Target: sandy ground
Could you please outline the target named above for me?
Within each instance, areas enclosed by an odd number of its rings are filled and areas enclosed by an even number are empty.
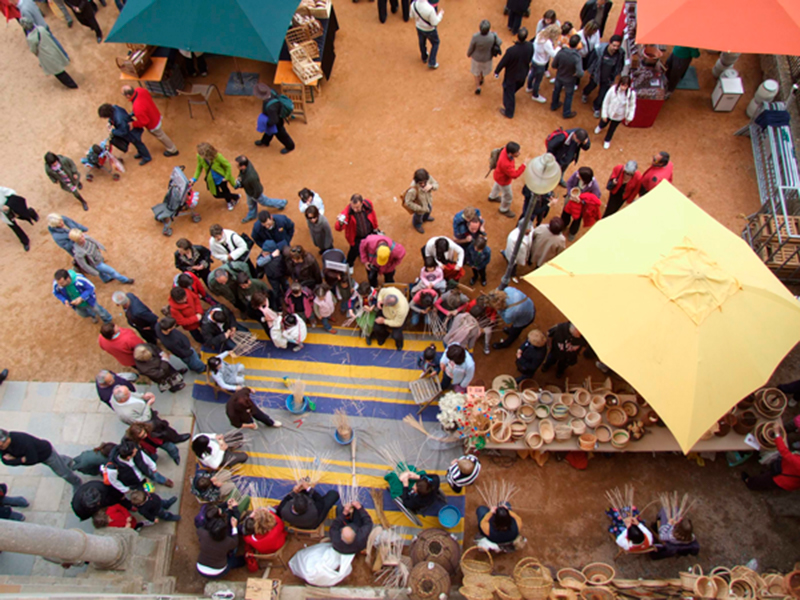
[[[90,31],[47,15],[52,28],[74,60],[68,70],[81,87],[72,92],[41,72],[15,22],[9,23],[0,35],[0,56],[5,68],[0,110],[6,117],[0,149],[1,184],[16,190],[44,215],[55,210],[89,226],[89,233],[107,246],[107,262],[137,281],[131,290],[155,310],[165,304],[172,276],[174,241],[182,236],[206,244],[209,225],[216,222],[243,232],[244,202],[232,213],[200,187],[202,223],[179,219],[173,238],[163,238],[149,208],[161,200],[173,165],[195,165],[194,145],[207,140],[231,160],[242,152],[252,157],[270,196],[290,199],[286,213],[298,223],[296,240],[310,246],[309,236],[297,210],[296,191],[307,186],[319,192],[326,201],[331,221],[356,191],[376,202],[381,228],[406,246],[409,258],[401,265],[398,280],[410,282],[419,270],[418,249],[431,235],[450,235],[452,214],[469,204],[483,209],[495,258],[489,268],[490,284],[498,283],[506,265],[499,254],[512,223],[485,201],[492,181],[484,178],[489,151],[513,139],[521,144],[525,160],[544,152],[544,137],[557,126],[593,128],[597,123],[576,95],[578,117],[567,122],[521,93],[513,122],[498,116],[502,93],[499,81],[488,81],[481,96],[475,96],[465,50],[482,17],[492,20],[507,48],[511,38],[504,25],[501,0],[488,4],[473,0],[442,1],[440,68],[433,72],[420,63],[414,28],[394,14],[381,26],[374,2],[336,4],[340,24],[333,75],[317,102],[309,107],[309,123],[289,127],[299,149],[283,157],[278,144],[266,149],[253,147],[259,103],[255,99],[226,96],[223,103],[213,99],[216,122],[199,108],[191,120],[184,99],[157,99],[164,116],[164,128],[182,150],[178,158],[164,159],[159,142],[144,134],[155,160],[143,168],[128,158],[129,170],[118,183],[102,175],[83,189],[91,208],[88,213],[44,176],[42,156],[49,150],[80,160],[89,146],[105,137],[105,123],[95,115],[97,106],[106,101],[126,106],[113,57],[124,54],[121,45],[97,45]],[[678,456],[624,456],[594,458],[585,474],[559,462],[541,469],[532,463],[487,459],[486,478],[512,478],[521,488],[518,508],[525,522],[530,552],[549,564],[563,566],[611,559],[615,550],[605,531],[603,489],[632,480],[646,502],[658,491],[687,488],[701,500],[696,516],[705,565],[738,563],[757,555],[765,567],[787,568],[796,559],[797,516],[778,495],[755,496],[744,492],[736,470],[727,469],[722,458],[702,469]],[[634,158],[644,167],[656,151],[669,150],[675,165],[675,185],[722,223],[738,233],[743,216],[759,207],[750,141],[731,134],[746,122],[744,98],[733,113],[714,113],[710,107],[714,55],[705,52],[696,63],[702,90],[676,92],[652,129],[619,129],[611,150],[602,149],[602,137],[592,135],[593,149],[581,157],[604,184],[613,166]],[[10,230],[0,234],[0,251],[4,255],[0,301],[7,323],[0,338],[0,359],[15,380],[85,380],[115,363],[96,346],[97,327],[59,306],[51,296],[52,272],[71,263],[40,222],[31,229],[32,251],[25,254]],[[426,225],[427,236],[412,231],[407,213],[394,202],[418,167],[426,167],[441,184],[434,208],[435,223]],[[197,507],[188,496],[183,504],[175,567],[182,591],[199,591],[203,581],[194,575],[195,539],[190,523]],[[674,574],[687,560],[651,565],[648,559],[628,559],[617,567],[627,576]],[[477,357],[479,377],[487,379],[508,370],[513,350]],[[532,4],[533,17],[524,23],[532,30],[544,9],[555,8],[561,19],[578,17],[580,0]],[[535,290],[525,286],[537,305],[537,325],[544,330],[564,317]],[[744,55],[736,65],[750,94],[760,80],[757,57]],[[223,88],[234,65],[231,59],[211,58],[206,80]],[[261,80],[271,82],[274,66],[240,60],[241,70],[261,73]],[[111,311],[110,295],[118,285],[97,283],[101,303]],[[104,32],[109,30],[117,12],[112,5],[98,13]],[[598,373],[587,360],[573,370],[576,377]],[[498,569],[509,572],[512,558],[501,558]],[[355,581],[368,581],[368,572],[361,564]],[[799,373],[792,361],[781,381]],[[467,510],[474,510],[478,499],[470,491]],[[620,7],[616,5],[607,28],[612,30]],[[514,207],[522,207],[519,182]],[[336,244],[345,248],[343,236],[335,234]],[[112,310],[117,322],[125,323],[118,310]]]

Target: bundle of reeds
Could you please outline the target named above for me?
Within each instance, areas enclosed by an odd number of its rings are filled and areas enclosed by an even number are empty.
[[[242,499],[243,495],[240,488],[246,487],[242,480],[240,465],[238,464],[231,466],[226,463],[215,473],[213,477],[223,496],[231,495],[229,497],[234,499],[237,503]]]
[[[382,566],[375,576],[375,582],[382,587],[390,589],[395,588],[406,588],[410,571],[410,560],[403,557],[404,539],[395,528],[383,530],[377,541],[377,546]]]
[[[286,455],[295,483],[307,485],[312,487],[318,484],[329,467],[330,452],[320,453],[315,457],[311,458],[299,455],[295,452],[291,452],[284,449],[284,455]]]
[[[478,492],[485,505],[491,508],[500,506],[504,504],[510,504],[510,500],[520,489],[513,483],[504,480],[502,481],[493,481],[488,484],[484,483],[477,487]]]
[[[689,494],[685,493],[680,499],[676,490],[671,493],[659,493],[658,498],[662,507],[665,511],[668,519],[678,522],[685,518],[689,511],[693,506],[695,501],[689,499]]]
[[[632,511],[634,504],[634,488],[630,484],[626,484],[622,492],[618,487],[611,490],[607,490],[605,495],[609,502],[612,509],[616,510],[621,519],[628,516],[633,516]]]
[[[386,463],[392,469],[399,475],[410,470],[399,443],[395,441],[391,441],[379,446],[372,445],[366,442],[369,446],[373,448]]]
[[[362,491],[360,487],[356,485],[347,486],[342,484],[337,484],[337,488],[342,506],[351,505],[356,502],[361,503]]]
[[[449,316],[443,318],[437,311],[433,310],[427,314],[427,328],[431,335],[439,339],[443,339],[447,332],[447,324],[449,321]]]
[[[289,380],[285,377],[284,380],[285,384],[291,392],[292,396],[292,404],[293,408],[296,412],[300,412],[302,410],[304,401],[306,384],[301,380]]]
[[[381,526],[388,529],[390,525],[383,511],[383,491],[375,488],[370,488],[369,493],[371,498],[372,498],[378,520]]]
[[[242,430],[238,429],[234,429],[223,434],[223,439],[228,448],[233,449],[237,449],[243,446],[248,440],[248,438]]]
[[[232,340],[235,345],[234,349],[232,353],[238,356],[245,356],[252,353],[261,346],[264,345],[254,335],[248,332],[239,331],[235,331]]]
[[[332,421],[340,439],[343,443],[351,440],[353,432],[352,427],[350,424],[349,417],[344,409],[336,409],[332,416]]]

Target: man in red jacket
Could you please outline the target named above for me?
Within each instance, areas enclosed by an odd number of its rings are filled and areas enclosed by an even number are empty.
[[[656,154],[653,158],[652,165],[646,170],[642,176],[640,195],[643,196],[654,188],[659,183],[666,178],[671,184],[673,173],[673,165],[670,161],[670,157],[669,153],[663,151]]]
[[[364,239],[360,246],[360,258],[366,268],[370,285],[375,288],[379,287],[378,275],[383,273],[386,284],[393,283],[396,269],[404,257],[406,252],[404,247],[387,236],[383,235],[373,234]]]
[[[524,161],[519,168],[515,168],[514,160],[520,156],[520,145],[514,142],[509,142],[500,154],[494,172],[494,184],[488,198],[489,202],[500,202],[499,212],[509,218],[513,218],[517,215],[510,210],[513,198],[512,188],[511,187],[512,181],[522,175],[525,169]]]
[[[346,239],[350,247],[347,258],[350,274],[353,275],[355,259],[359,256],[361,242],[379,228],[373,205],[370,200],[364,198],[359,194],[355,194],[351,197],[349,205],[339,214],[334,225],[336,231],[344,231]]]
[[[170,315],[176,320],[177,324],[189,332],[193,339],[202,344],[204,340],[200,331],[203,310],[198,296],[193,289],[176,286],[171,289],[169,301]]]
[[[122,88],[123,95],[132,103],[133,120],[130,124],[130,128],[146,129],[164,145],[166,149],[163,154],[167,157],[178,155],[179,151],[172,141],[162,129],[162,115],[155,104],[149,91],[144,88],[134,88],[127,85]],[[137,154],[134,158],[141,158]]]
[[[99,347],[114,357],[121,365],[129,367],[135,367],[135,361],[133,357],[134,348],[138,345],[145,343],[136,334],[133,330],[126,328],[121,328],[113,323],[106,323],[101,327],[98,339]]]

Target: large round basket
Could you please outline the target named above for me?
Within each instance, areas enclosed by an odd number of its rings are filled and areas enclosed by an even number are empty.
[[[613,433],[611,427],[602,423],[601,425],[597,426],[595,430],[595,435],[597,436],[599,443],[605,443],[610,441]]]
[[[554,588],[550,591],[549,600],[578,600],[578,593],[576,590],[568,588]]]
[[[782,597],[787,595],[787,591],[784,584],[784,576],[776,573],[766,574],[762,577],[764,581],[764,586],[763,590],[768,594]],[[733,583],[736,581],[744,581],[740,579],[735,579],[731,581],[731,588],[733,591]],[[748,584],[752,585],[749,581]]]
[[[410,556],[414,565],[419,563],[432,561],[442,566],[451,576],[457,574],[460,558],[460,545],[447,532],[441,529],[428,529],[418,536],[411,545]]]
[[[628,420],[628,415],[622,408],[618,407],[611,407],[606,412],[606,419],[609,424],[617,428],[625,426]]]
[[[550,405],[554,403],[555,397],[553,393],[547,390],[541,392],[539,400],[542,404],[546,405]]]
[[[493,566],[493,561],[490,550],[485,549],[477,546],[473,546],[466,550],[461,557],[460,562],[461,569],[465,576],[468,575],[486,574],[491,573]]]
[[[730,594],[730,589],[729,582],[723,577],[719,575],[713,575],[711,578],[716,588],[715,597],[721,599],[727,599]]]
[[[479,587],[470,585],[466,585],[459,588],[459,593],[467,600],[493,600],[494,596],[493,591]]]
[[[563,568],[557,572],[557,578],[559,583],[562,587],[580,591],[580,590],[584,588],[586,584],[586,578],[582,572],[576,569],[570,568]]]
[[[588,584],[601,586],[608,585],[614,578],[616,573],[613,567],[605,563],[599,562],[587,564],[582,570],[582,572],[586,578]]]
[[[553,587],[553,583],[552,579],[545,579],[526,578],[515,580],[519,591],[525,600],[545,600],[549,595]]]
[[[438,600],[441,594],[449,595],[451,585],[450,576],[445,568],[439,564],[431,561],[417,563],[412,569],[409,576],[408,585],[411,591],[409,597],[413,600]]]
[[[703,568],[699,565],[695,565],[689,569],[691,570],[679,573],[681,586],[685,591],[693,591],[695,582],[699,577],[703,575]]]
[[[604,586],[589,586],[582,589],[580,593],[581,600],[614,600],[615,596],[614,592],[610,589]]]
[[[520,420],[526,423],[532,423],[536,418],[535,408],[534,405],[524,403],[517,412],[517,415]]]
[[[494,576],[493,578],[495,586],[495,592],[501,600],[522,600],[522,595],[518,587],[512,578],[507,576]]]
[[[604,396],[598,395],[593,395],[589,406],[590,410],[595,412],[600,413],[606,408],[606,401]]]
[[[784,393],[780,390],[776,388],[764,388],[757,391],[755,395],[756,399],[754,406],[757,412],[767,419],[775,419],[781,416],[787,405],[787,399]]]
[[[694,592],[696,597],[707,599],[711,599],[716,597],[717,587],[711,576],[700,576],[694,583]]]
[[[552,577],[549,570],[545,567],[534,557],[524,557],[516,565],[513,572],[514,580],[518,582],[522,579],[546,579],[552,581]]]
[[[507,391],[512,390],[516,390],[517,386],[516,379],[511,375],[506,374],[502,374],[495,377],[492,383],[492,388],[500,392],[501,394]]]
[[[756,591],[752,584],[748,581],[743,579],[733,579],[730,584],[730,595],[736,598],[751,599],[756,597]]]
[[[784,585],[786,592],[795,598],[800,598],[800,570],[796,569],[788,573],[784,578]]]
[[[575,403],[583,407],[587,407],[591,401],[591,393],[587,390],[583,388],[576,388],[573,392]]]

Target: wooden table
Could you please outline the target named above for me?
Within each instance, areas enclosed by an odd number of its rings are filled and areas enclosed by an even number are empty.
[[[277,65],[273,81],[274,85],[287,84],[303,85],[307,93],[307,102],[314,103],[314,91],[321,92],[321,79],[316,80],[310,84],[304,85],[294,72],[292,68],[292,64],[290,60],[280,60]]]
[[[120,77],[121,80],[132,80],[139,81],[140,87],[142,81],[160,82],[163,78],[168,59],[165,57],[151,57],[151,65],[141,76],[137,77],[121,72]]]

